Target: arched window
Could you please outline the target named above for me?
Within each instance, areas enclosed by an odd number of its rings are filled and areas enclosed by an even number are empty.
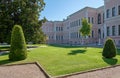
[[[99,12],[98,17],[98,24],[101,24],[101,14]]]

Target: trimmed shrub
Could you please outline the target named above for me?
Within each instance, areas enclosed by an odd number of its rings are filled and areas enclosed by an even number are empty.
[[[105,43],[103,50],[103,54],[102,52],[103,57],[107,58],[111,58],[115,57],[117,52],[116,47],[112,39],[110,38],[108,38]]]
[[[11,44],[9,56],[9,59],[14,61],[23,60],[27,58],[27,49],[25,40],[22,28],[20,27],[22,26],[16,25],[15,25],[12,30],[11,40]]]

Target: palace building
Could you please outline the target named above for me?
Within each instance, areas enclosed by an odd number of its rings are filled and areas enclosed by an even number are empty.
[[[109,37],[113,39],[114,40],[116,45],[120,46],[120,0],[104,0],[104,6],[102,6],[98,8],[86,7],[68,16],[67,19],[66,19],[62,21],[47,21],[47,22],[43,24],[42,28],[43,32],[47,35],[48,39],[47,43],[50,44],[75,44],[77,45],[84,44],[84,42],[86,42],[90,44],[103,44],[105,40]],[[86,39],[82,39],[82,37],[79,31],[82,25],[82,18],[87,18],[89,23],[93,24],[92,25],[92,27],[91,36],[90,36]]]

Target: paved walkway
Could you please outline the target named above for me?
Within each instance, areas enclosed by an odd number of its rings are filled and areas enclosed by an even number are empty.
[[[48,78],[39,67],[35,64],[26,64],[22,65],[18,65],[6,66],[0,66],[0,78]]]
[[[95,71],[88,72],[84,73],[80,73],[75,75],[66,76],[60,77],[57,78],[120,78],[120,66],[115,66],[117,67],[113,67],[99,70]]]
[[[28,64],[15,65],[5,66],[0,66],[0,78],[49,78],[51,77],[47,74],[45,72],[38,63],[32,63]],[[71,75],[62,76],[60,77],[55,77],[58,78],[120,78],[120,66],[113,66],[115,67],[110,67],[97,70],[88,71],[88,72],[79,73]]]

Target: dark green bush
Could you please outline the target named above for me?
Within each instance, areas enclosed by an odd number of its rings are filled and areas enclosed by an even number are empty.
[[[110,38],[108,38],[105,43],[103,50],[103,54],[102,52],[103,57],[107,58],[111,58],[115,57],[117,52],[116,47],[112,39]]]
[[[10,49],[9,58],[11,60],[17,61],[18,60],[23,60],[27,58],[27,49],[25,40],[22,28],[20,27],[22,26],[16,25],[13,27],[11,38],[11,45]]]

